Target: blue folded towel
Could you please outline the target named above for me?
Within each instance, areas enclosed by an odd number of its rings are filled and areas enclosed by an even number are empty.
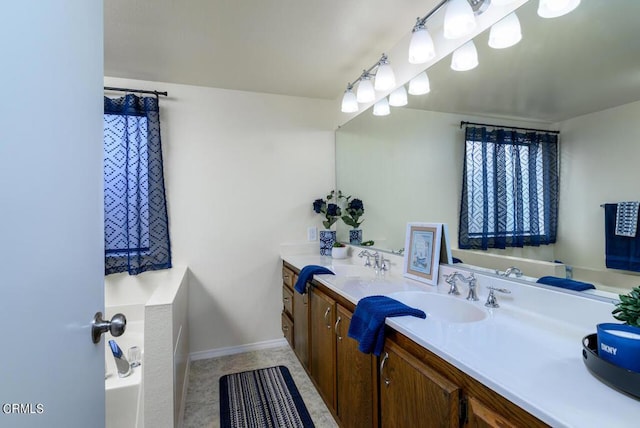
[[[616,235],[616,226],[617,204],[605,204],[605,259],[607,268],[640,272],[640,237],[629,237]]]
[[[364,298],[359,301],[353,314],[348,332],[348,336],[359,341],[359,350],[364,353],[372,353],[377,356],[381,354],[384,343],[384,330],[386,317],[392,317],[409,315],[425,319],[426,315],[422,310],[410,307],[398,301],[386,296],[370,296]]]
[[[312,279],[313,275],[318,274],[329,274],[333,275],[334,273],[330,270],[322,266],[312,265],[304,266],[298,275],[298,279],[294,287],[294,288],[298,293],[302,294],[306,293],[306,283]]]
[[[565,278],[549,276],[545,276],[538,279],[537,282],[538,283],[554,286],[575,291],[582,291],[590,289],[595,289],[594,285],[587,283]]]

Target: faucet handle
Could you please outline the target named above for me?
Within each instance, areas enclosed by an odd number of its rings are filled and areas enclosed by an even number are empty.
[[[467,278],[469,290],[468,295],[466,299],[472,301],[477,301],[479,300],[477,296],[476,291],[477,280],[475,277],[473,273],[471,273],[471,275]]]
[[[494,291],[506,294],[510,294],[511,292],[510,290],[502,288],[498,288],[489,286],[490,287],[487,287],[490,291],[485,304],[486,307],[494,308],[498,308],[500,306],[499,305],[495,296]]]
[[[460,293],[457,287],[456,280],[456,276],[460,274],[456,271],[454,271],[454,272],[448,275],[444,275],[445,281],[447,283],[451,286],[450,287],[448,294],[455,295],[459,295]]]
[[[383,272],[389,271],[391,262],[389,259],[384,258],[384,256],[381,256],[380,263],[380,270]]]

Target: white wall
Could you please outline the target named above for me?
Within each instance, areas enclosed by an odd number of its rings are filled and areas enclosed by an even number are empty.
[[[284,242],[306,241],[306,228],[310,225],[320,226],[320,218],[311,209],[313,200],[325,194],[334,185],[334,131],[337,113],[334,102],[327,101],[154,82],[106,78],[104,85],[168,91],[169,97],[160,99],[163,148],[171,240],[174,265],[188,265],[191,272],[189,296],[190,349],[192,353],[261,342],[280,338],[281,284],[279,245]]]
[[[556,257],[569,265],[605,269],[604,256],[604,210],[600,205],[609,202],[640,200],[640,128],[637,123],[640,116],[640,101],[568,120],[560,124],[561,136],[561,164],[558,243],[556,247]]]

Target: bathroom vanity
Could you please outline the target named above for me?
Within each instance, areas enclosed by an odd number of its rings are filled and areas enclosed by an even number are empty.
[[[566,426],[633,426],[640,416],[640,401],[613,390],[592,376],[582,363],[582,337],[594,332],[597,323],[611,321],[612,303],[546,289],[511,280],[476,273],[479,302],[466,302],[466,286],[459,282],[461,296],[447,296],[448,286],[441,277],[454,272],[453,266],[441,265],[439,286],[431,286],[401,277],[401,257],[392,258],[392,271],[381,277],[359,259],[336,260],[315,255],[283,256],[283,332],[338,422],[344,427],[443,426],[453,427]],[[383,294],[426,311],[427,319],[408,317],[387,318],[385,347],[379,358],[359,352],[356,341],[347,336],[350,319],[359,298]],[[302,295],[292,290],[300,268],[310,264],[327,266],[337,275],[316,275],[308,285],[308,294]],[[489,286],[508,288],[512,294],[497,296],[500,307],[493,309],[484,307]],[[471,273],[456,268],[464,276]]]

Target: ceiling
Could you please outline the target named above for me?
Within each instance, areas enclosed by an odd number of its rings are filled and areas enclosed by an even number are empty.
[[[289,0],[105,0],[104,5],[104,67],[106,76],[175,83],[334,100],[340,97],[349,81],[355,80],[363,70],[376,62],[384,51],[392,47],[410,31],[418,16],[423,16],[437,4],[439,0],[333,0],[311,1]]]
[[[106,0],[104,4],[105,27],[104,66],[106,76],[334,100],[340,99],[346,85],[409,34],[417,16],[425,16],[439,0],[325,0],[321,1],[275,0],[246,1],[238,0]],[[488,30],[475,38],[481,64],[470,72],[455,72],[449,69],[450,55],[428,69],[432,91],[428,95],[410,98],[409,108],[555,122],[640,99],[640,31],[637,22],[640,11],[640,1],[618,0],[600,1],[586,0],[572,13],[556,19],[541,19],[535,13],[538,1],[532,0],[517,10],[522,26],[523,40],[512,48],[497,50],[487,48]],[[404,60],[391,58],[392,64]]]

